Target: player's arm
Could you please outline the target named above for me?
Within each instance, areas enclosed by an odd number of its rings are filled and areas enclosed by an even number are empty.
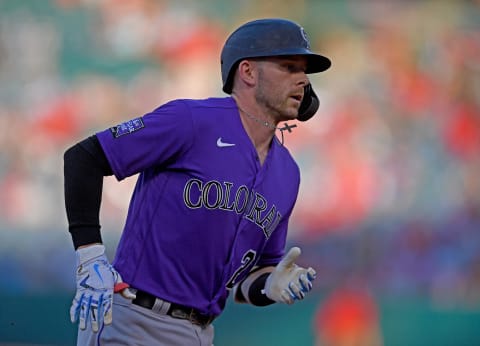
[[[127,298],[133,299],[134,295],[128,290],[128,285],[122,282],[121,276],[110,264],[106,256],[100,232],[100,226],[99,217],[104,176],[113,175],[112,170],[96,136],[92,136],[76,144],[67,150],[64,155],[64,176],[65,204],[70,231],[76,252],[77,268],[76,272],[77,290],[71,306],[70,313],[72,322],[79,320],[80,329],[85,329],[88,321],[92,324],[92,331],[96,332],[103,323],[110,324],[112,320],[112,300],[114,290],[119,291]]]
[[[102,243],[99,218],[104,176],[113,175],[112,170],[96,136],[91,136],[68,149],[64,155],[64,182],[65,204],[69,228],[75,249],[87,245],[98,243]]]
[[[266,267],[258,267],[254,268],[244,280],[234,287],[234,298],[236,302],[241,303],[247,303],[258,306],[267,306],[276,302],[267,297],[264,292],[265,284],[267,279],[270,274],[275,268],[274,266],[268,266]]]
[[[271,266],[254,268],[247,277],[234,288],[234,297],[237,302],[244,303],[248,303],[258,306],[264,306],[279,302],[287,304],[293,304],[295,300],[301,300],[312,288],[312,283],[316,276],[316,272],[312,267],[304,268],[297,265],[295,261],[301,253],[300,247],[293,247],[288,252],[283,259],[279,262],[277,266]]]

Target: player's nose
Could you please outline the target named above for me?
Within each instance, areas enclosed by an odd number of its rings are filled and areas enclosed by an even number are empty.
[[[300,72],[299,71],[299,75],[297,81],[297,83],[295,83],[299,86],[304,87],[310,83],[309,79],[307,75],[304,71]]]

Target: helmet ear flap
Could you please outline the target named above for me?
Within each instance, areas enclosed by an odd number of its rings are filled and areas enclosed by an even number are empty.
[[[297,120],[302,121],[306,121],[313,117],[316,113],[319,107],[320,102],[311,85],[309,84],[304,87],[304,95],[303,99],[299,108],[299,112]]]

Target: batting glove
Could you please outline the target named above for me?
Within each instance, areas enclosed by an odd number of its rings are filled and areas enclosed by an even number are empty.
[[[79,321],[79,326],[83,331],[89,321],[94,332],[98,332],[99,326],[103,323],[107,325],[112,323],[112,306],[114,289],[127,298],[134,299],[135,295],[128,289],[128,285],[122,281],[120,274],[111,266],[105,254],[105,247],[102,245],[94,245],[76,250],[77,258],[77,270],[76,274],[77,290],[70,309],[70,315],[72,323]]]
[[[316,273],[314,269],[310,267],[307,269],[301,267],[295,264],[295,261],[301,253],[300,247],[293,247],[288,252],[267,278],[265,285],[264,292],[268,298],[274,301],[289,304],[293,304],[295,300],[302,300],[305,296],[312,288],[312,281],[316,278]]]

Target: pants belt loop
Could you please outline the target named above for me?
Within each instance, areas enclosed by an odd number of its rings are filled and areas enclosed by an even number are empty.
[[[161,299],[157,298],[155,300],[154,306],[153,304],[152,311],[153,311],[160,314],[164,314],[166,315],[170,307],[170,303]]]

